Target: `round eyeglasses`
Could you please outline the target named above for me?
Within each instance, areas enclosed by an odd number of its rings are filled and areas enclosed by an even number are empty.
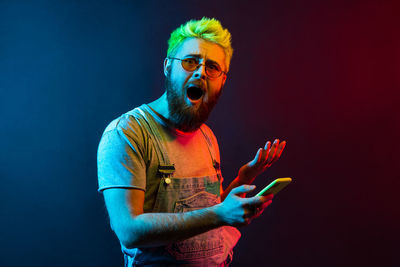
[[[184,69],[189,72],[193,72],[198,69],[201,65],[205,65],[205,71],[208,77],[211,78],[216,78],[221,77],[222,73],[227,74],[226,72],[222,71],[220,66],[216,63],[211,61],[207,61],[203,64],[200,64],[199,59],[197,58],[186,58],[182,59],[176,58],[168,58],[171,59],[180,60],[183,68]]]

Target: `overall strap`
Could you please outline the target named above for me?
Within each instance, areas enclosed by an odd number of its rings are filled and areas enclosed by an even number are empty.
[[[215,150],[210,137],[206,134],[207,130],[205,130],[205,126],[203,125],[201,125],[200,129],[202,133],[205,138],[210,155],[212,160],[213,166],[214,167],[216,171],[218,176],[221,177],[222,175],[221,176],[220,161],[219,163],[216,159],[216,150]]]
[[[135,114],[135,118],[140,124],[144,126],[145,129],[148,133],[150,137],[153,137],[152,140],[154,144],[157,156],[158,156],[160,164],[157,170],[165,177],[173,174],[175,170],[174,164],[171,164],[166,150],[162,142],[163,138],[158,129],[157,123],[151,115],[145,113],[142,108],[139,107],[134,109]]]

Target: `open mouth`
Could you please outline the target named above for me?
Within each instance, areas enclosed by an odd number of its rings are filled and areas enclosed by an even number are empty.
[[[198,87],[194,86],[190,86],[187,90],[187,95],[190,100],[195,101],[199,100],[203,95],[204,93],[202,89]]]

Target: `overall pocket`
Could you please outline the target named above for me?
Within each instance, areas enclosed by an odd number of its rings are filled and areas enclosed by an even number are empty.
[[[167,251],[179,260],[192,260],[215,256],[224,253],[224,239],[222,231],[222,228],[217,228],[182,241],[167,246]],[[218,196],[205,191],[201,191],[187,198],[176,201],[174,211],[175,213],[186,212],[213,206],[221,202],[220,201]]]

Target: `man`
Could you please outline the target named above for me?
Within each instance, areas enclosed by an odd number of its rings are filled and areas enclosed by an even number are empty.
[[[244,198],[245,194],[256,188],[250,185],[255,178],[279,158],[285,146],[285,142],[266,143],[265,147],[258,150],[254,159],[240,168],[237,178],[224,190],[222,186],[222,179],[218,146],[216,139],[212,132],[204,123],[220,95],[227,77],[232,51],[229,32],[221,26],[220,21],[204,18],[198,21],[190,21],[178,28],[171,34],[167,56],[164,62],[164,71],[166,78],[166,92],[158,99],[147,105],[143,105],[114,120],[106,129],[99,144],[98,161],[99,191],[103,192],[112,228],[119,239],[125,258],[125,266],[177,266],[181,265],[204,266],[227,266],[232,258],[232,250],[241,235],[235,227],[247,225],[265,209],[272,201],[272,196]]]

